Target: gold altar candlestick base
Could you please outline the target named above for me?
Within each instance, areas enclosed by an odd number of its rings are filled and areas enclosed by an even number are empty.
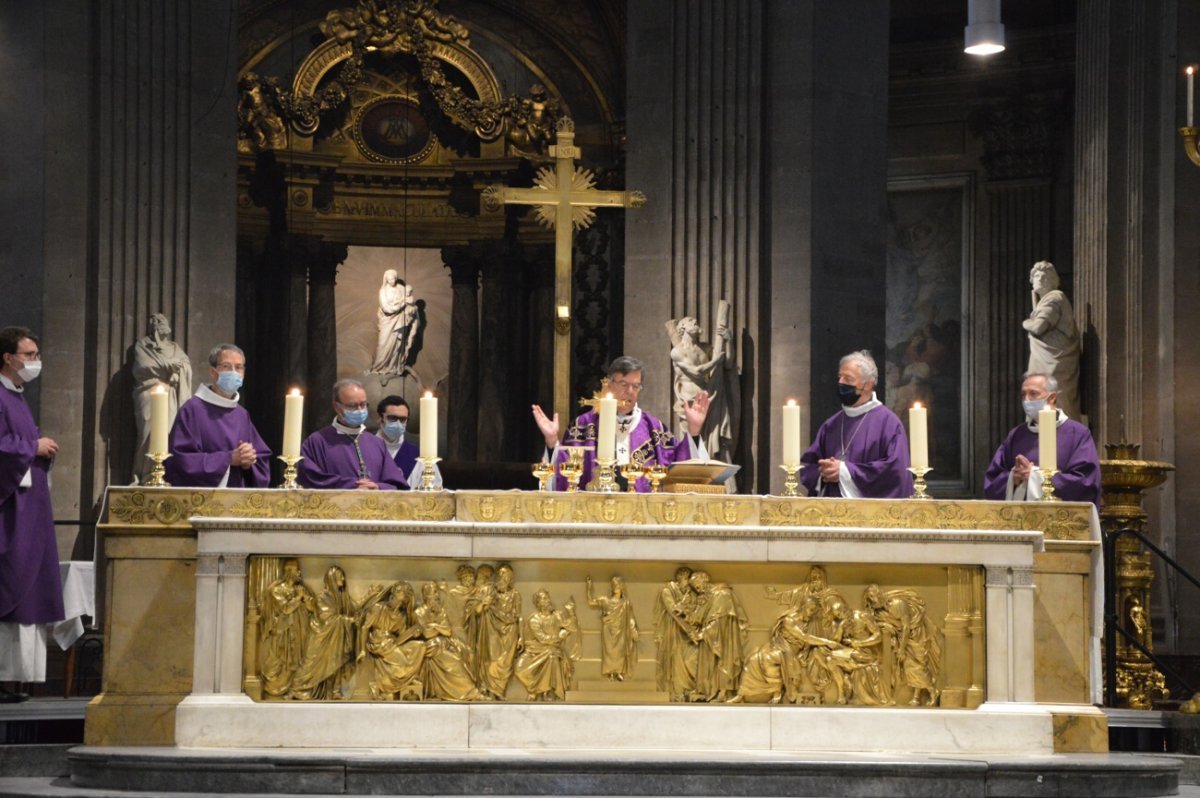
[[[927,484],[925,480],[925,474],[929,473],[933,469],[929,468],[913,468],[911,467],[907,469],[914,475],[914,492],[910,498],[920,500],[934,498],[926,492]]]
[[[279,488],[287,490],[294,490],[300,487],[297,482],[297,464],[304,458],[300,456],[291,457],[282,455],[277,458],[284,462],[285,466],[283,476],[283,480]]]
[[[171,456],[169,453],[164,452],[162,453],[147,453],[147,457],[153,461],[154,465],[150,475],[145,484],[148,487],[170,487],[170,483],[165,481],[165,469],[164,465],[165,460]]]
[[[642,475],[642,468],[631,464],[616,467],[618,475],[627,481],[627,493],[636,493],[636,479]]]
[[[538,492],[545,492],[551,489],[548,480],[554,473],[554,466],[550,463],[544,461],[532,464],[532,474],[538,481]]]
[[[1039,468],[1044,477],[1043,486],[1043,501],[1062,501],[1058,497],[1054,495],[1054,486],[1052,480],[1053,476],[1060,472],[1057,470],[1044,470]]]
[[[800,497],[798,489],[799,483],[797,475],[801,468],[799,464],[783,464],[779,467],[785,471],[785,477],[783,497]]]
[[[651,493],[661,493],[661,484],[667,475],[667,467],[662,465],[650,465],[645,467],[645,476],[651,481]]]
[[[441,458],[437,457],[429,458],[422,457],[418,459],[422,462],[423,466],[420,485],[415,490],[423,492],[431,492],[437,490],[434,485],[436,463],[440,462]]]
[[[567,447],[568,453],[568,460],[559,465],[559,472],[567,481],[568,485],[567,492],[572,493],[579,491],[579,484],[583,471],[583,461],[584,447]]]
[[[601,460],[597,459],[597,481],[596,492],[607,493],[614,493],[619,492],[619,488],[616,483],[615,478],[615,467],[616,463],[615,459]]]
[[[1195,165],[1200,166],[1200,148],[1197,143],[1199,128],[1193,126],[1189,127],[1182,127],[1177,130],[1182,137],[1184,144],[1184,149],[1187,156]]]

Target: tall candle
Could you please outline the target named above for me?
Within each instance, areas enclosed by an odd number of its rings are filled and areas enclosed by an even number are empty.
[[[1039,466],[1044,472],[1057,470],[1057,410],[1045,406],[1039,413],[1038,421],[1039,459]]]
[[[167,390],[164,385],[159,384],[150,391],[150,427],[149,452],[153,454],[166,454],[168,438],[168,399]]]
[[[1194,127],[1194,78],[1195,68],[1189,65],[1186,70],[1187,78],[1187,127]]]
[[[282,456],[289,458],[299,458],[300,452],[304,398],[298,388],[293,388],[285,397],[285,411]]]
[[[616,428],[615,419],[617,407],[617,403],[612,393],[608,393],[599,401],[599,426],[596,443],[596,457],[598,461],[615,460],[615,432]]]
[[[800,431],[801,425],[800,408],[794,399],[790,399],[783,407],[783,464],[789,466],[798,466],[800,462]]]
[[[927,409],[918,402],[909,409],[909,432],[911,468],[916,469],[929,469],[927,423]]]
[[[420,458],[428,460],[432,460],[438,458],[438,400],[429,390],[420,399],[421,426],[420,443]]]

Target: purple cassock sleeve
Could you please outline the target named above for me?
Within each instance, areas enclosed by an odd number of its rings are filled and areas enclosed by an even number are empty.
[[[1099,460],[1093,439],[1086,426],[1072,419],[1067,419],[1056,430],[1059,472],[1053,478],[1056,496],[1065,501],[1085,501],[1100,506],[1102,492]],[[995,500],[1006,500],[1008,479],[1018,454],[1023,455],[1034,464],[1038,464],[1038,434],[1022,423],[1011,431],[997,450],[985,474],[984,490],[987,498]]]
[[[228,469],[230,475],[225,487],[267,487],[270,479],[270,451],[253,425],[246,410],[241,407],[220,407],[193,396],[179,411],[171,431],[168,448],[172,455],[165,463],[167,479],[172,485],[194,487],[216,487]],[[236,468],[231,466],[232,451],[242,442],[250,443],[256,451],[257,461],[249,468]]]
[[[631,462],[637,463],[667,465],[692,458],[695,452],[689,437],[677,441],[673,435],[667,431],[660,420],[642,411],[639,424],[630,431]],[[582,489],[595,478],[595,437],[598,426],[598,412],[588,411],[577,418],[575,424],[568,432],[559,450],[558,463],[565,462],[569,456],[569,448],[575,446],[592,447],[583,454],[583,470],[579,484]],[[644,477],[638,477],[635,483],[636,492],[646,493],[651,491],[651,482]],[[563,476],[555,476],[555,490],[566,491],[569,484]]]
[[[858,417],[850,418],[840,411],[825,422],[818,431],[813,443],[801,458],[802,468],[800,477],[810,496],[816,496],[820,486],[819,460],[834,457],[845,463],[852,480],[864,498],[906,498],[912,495],[912,476],[907,470],[909,466],[909,448],[906,434],[899,418],[886,406],[879,406]],[[826,483],[823,496],[837,497],[842,495],[838,483]]]
[[[348,490],[357,488],[361,472],[365,469],[365,477],[376,484],[381,490],[408,489],[404,474],[389,455],[384,443],[374,435],[365,432],[357,435],[358,449],[352,436],[339,433],[333,426],[327,426],[310,435],[301,446],[302,459],[298,466],[298,483],[307,488]],[[359,451],[363,459],[360,464]]]
[[[57,546],[47,474],[50,461],[36,456],[39,431],[21,394],[0,386],[0,622],[27,624],[53,623],[64,618]],[[32,479],[29,487],[19,487],[27,471]]]

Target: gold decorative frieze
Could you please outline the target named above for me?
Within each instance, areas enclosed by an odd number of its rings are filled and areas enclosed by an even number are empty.
[[[189,526],[188,519],[193,516],[218,516],[224,514],[225,507],[215,498],[215,490],[110,488],[108,495],[107,521],[136,526]]]

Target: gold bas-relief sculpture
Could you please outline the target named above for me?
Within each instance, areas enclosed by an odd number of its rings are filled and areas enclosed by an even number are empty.
[[[615,575],[611,581],[611,593],[607,596],[594,597],[592,578],[588,576],[586,580],[587,603],[590,608],[599,609],[601,614],[601,672],[605,678],[615,681],[623,681],[632,672],[638,661],[638,647],[639,633],[632,603],[626,594],[624,578]]]
[[[283,564],[283,577],[269,585],[263,592],[261,604],[262,632],[262,684],[264,693],[271,696],[286,696],[290,692],[294,675],[301,665],[306,651],[311,619],[316,612],[316,597],[303,583],[299,562],[290,558]]]
[[[544,701],[563,700],[568,690],[573,688],[575,683],[575,662],[580,659],[580,632],[573,599],[567,602],[561,611],[556,611],[548,591],[541,589],[534,596],[535,611],[526,619],[520,654],[514,665],[514,672],[526,691],[529,701]]]
[[[349,697],[347,691],[355,670],[356,655],[357,608],[347,589],[345,572],[335,564],[325,572],[323,591],[317,597],[316,610],[306,642],[304,656],[293,677],[289,697],[300,700],[313,699],[341,699]]]

